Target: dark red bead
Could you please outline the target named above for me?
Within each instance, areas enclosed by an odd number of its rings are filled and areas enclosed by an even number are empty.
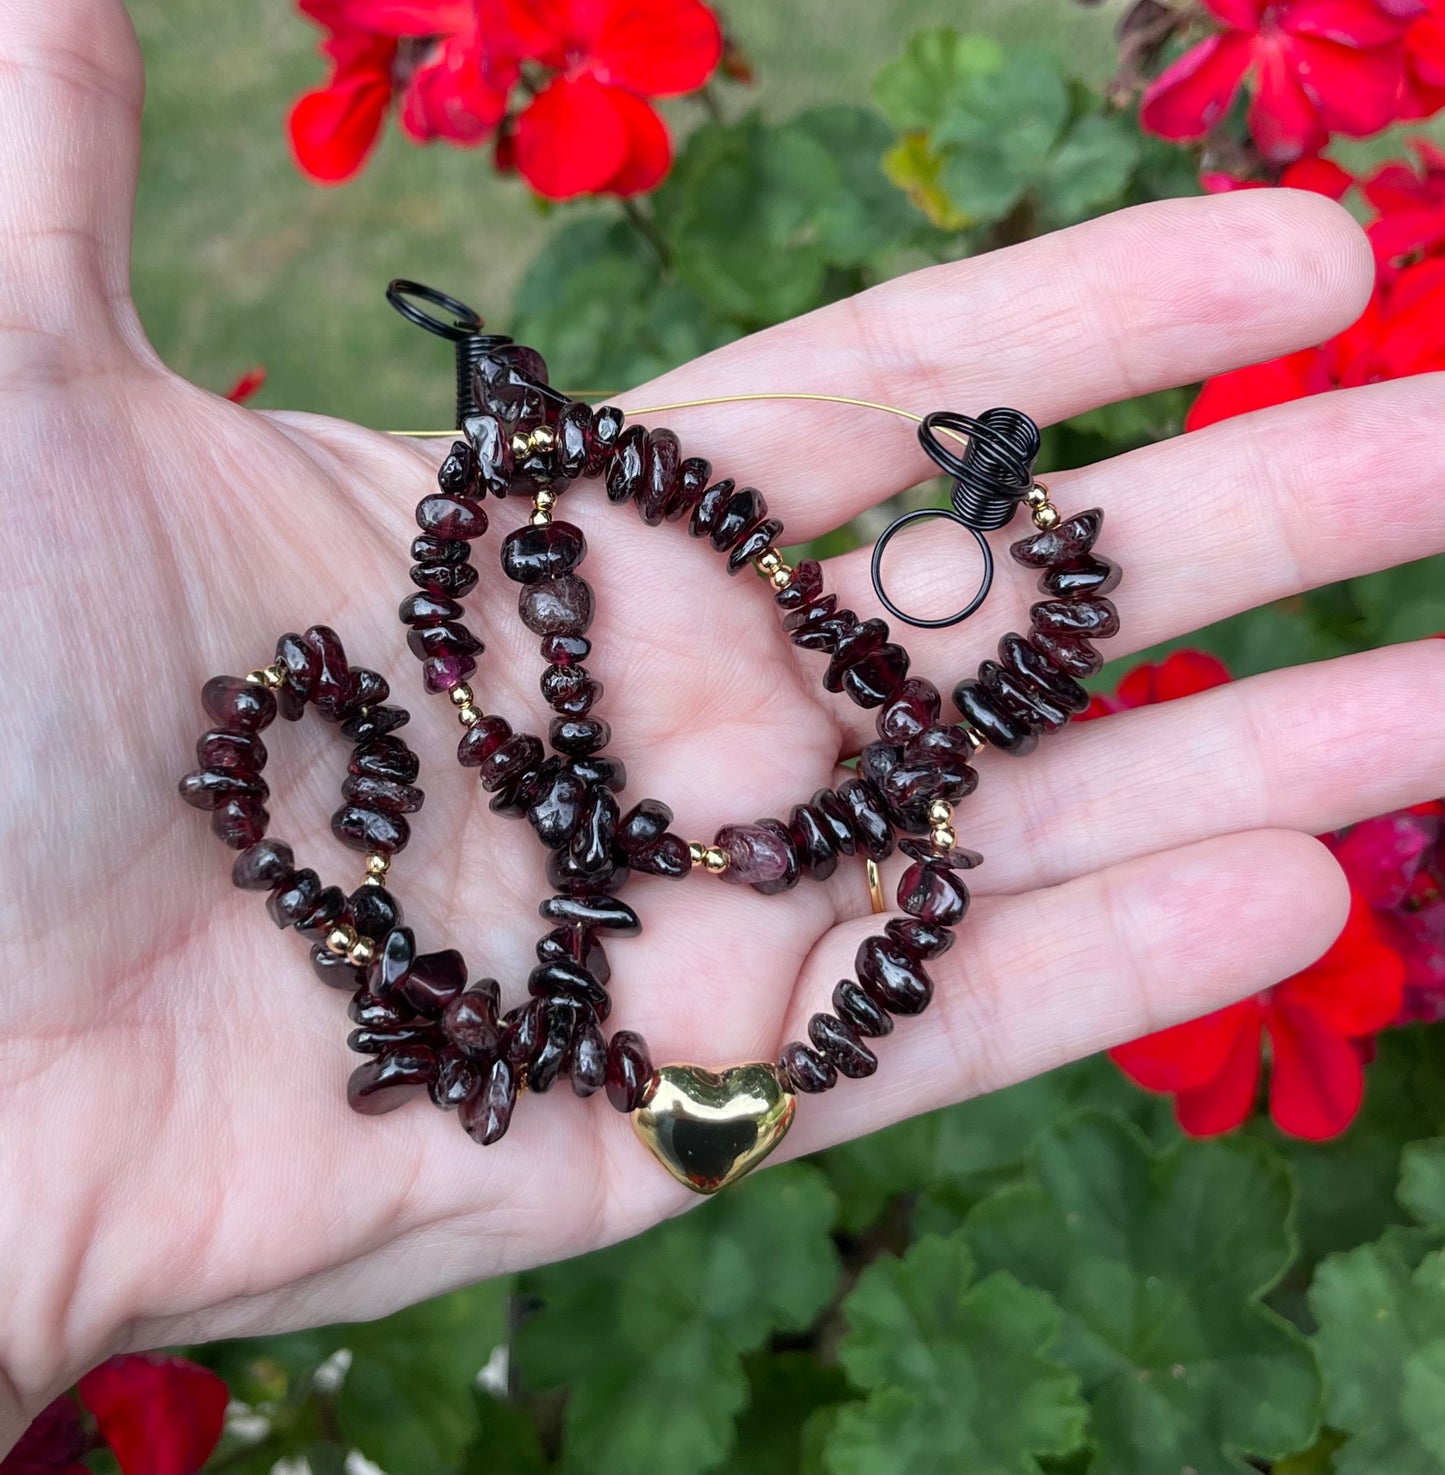
[[[1052,699],[1069,712],[1081,712],[1087,708],[1090,698],[1086,690],[1020,635],[1012,632],[1001,638],[999,645],[999,661],[1005,669],[1047,691]]]
[[[266,904],[268,913],[278,928],[293,926],[307,916],[315,906],[322,889],[318,874],[313,869],[305,868],[294,872],[284,883],[271,892]]]
[[[418,527],[425,533],[435,537],[468,541],[481,537],[487,529],[488,521],[486,513],[481,504],[468,498],[439,493],[426,496],[416,505],[415,516]]]
[[[629,867],[639,872],[669,879],[680,879],[689,874],[692,868],[690,845],[680,836],[669,833],[661,837],[651,845],[633,852],[628,858]]]
[[[573,401],[563,407],[558,416],[556,426],[556,462],[561,475],[570,481],[583,474],[587,458],[589,431],[592,421],[592,411],[590,406],[580,401]]]
[[[643,522],[653,526],[659,525],[679,493],[681,456],[679,441],[673,432],[664,428],[649,431],[646,463],[635,503]]]
[[[501,565],[507,577],[524,585],[533,585],[571,573],[585,556],[587,544],[581,529],[568,522],[554,521],[542,526],[525,525],[511,532],[502,542]]]
[[[842,855],[849,856],[854,855],[857,845],[857,839],[849,813],[846,807],[832,790],[824,788],[815,792],[809,803],[833,850]]]
[[[410,927],[400,926],[385,935],[368,968],[368,989],[373,996],[384,1001],[395,1001],[397,1007],[412,1008],[399,992],[416,958],[415,935]]]
[[[309,954],[313,969],[321,980],[331,987],[354,992],[365,984],[365,970],[351,963],[345,955],[333,953],[321,943],[314,943]]]
[[[544,756],[541,741],[529,734],[517,734],[505,741],[477,765],[480,782],[487,792],[494,793],[541,765]]]
[[[586,637],[577,635],[550,635],[542,638],[539,649],[544,660],[562,666],[574,665],[586,660],[592,649],[591,643]]]
[[[492,1061],[486,1072],[481,1090],[460,1108],[460,1122],[467,1134],[483,1145],[490,1145],[502,1137],[509,1126],[516,1098],[516,1085],[513,1071],[505,1058],[499,1057]]]
[[[463,956],[456,949],[445,949],[415,956],[405,977],[399,986],[401,994],[418,1014],[428,1017],[438,1017],[451,1002],[461,994],[466,985],[466,965]]]
[[[984,660],[979,666],[979,681],[1007,714],[1022,722],[1036,726],[1050,734],[1061,730],[1068,722],[1070,711],[1053,699],[1048,691],[1030,678],[1021,677],[992,661]]]
[[[482,413],[468,418],[462,427],[476,459],[477,473],[485,490],[497,496],[504,496],[513,474],[513,461],[508,430],[495,414]]]
[[[241,677],[217,676],[207,681],[202,689],[202,703],[209,716],[221,730],[248,733],[260,731],[274,721],[277,709],[274,695],[264,686]]]
[[[899,883],[897,897],[900,908],[908,914],[945,927],[955,927],[966,913],[970,894],[961,878],[948,866],[916,861],[904,873]]]
[[[955,802],[967,796],[977,785],[977,773],[963,758],[948,754],[917,755],[905,753],[903,760],[893,767],[882,780],[880,788],[888,814],[902,829],[921,832],[929,827],[928,808],[936,800]]]
[[[342,737],[354,743],[363,743],[387,734],[405,725],[410,719],[409,713],[404,709],[395,706],[379,705],[368,707],[362,712],[349,718],[340,729]]]
[[[458,995],[447,1004],[442,1017],[443,1027],[449,1039],[460,1049],[476,1059],[490,1058],[499,1048],[501,1037],[495,998],[484,989],[471,989]]]
[[[218,771],[195,771],[187,774],[179,781],[178,790],[183,800],[193,808],[209,812],[234,799],[263,803],[269,794],[269,788],[260,776],[243,770],[231,770]]]
[[[975,868],[983,863],[983,856],[976,851],[956,846],[946,851],[939,851],[930,840],[909,836],[899,841],[898,850],[914,859],[922,861],[935,861],[950,865],[955,869],[967,870]]]
[[[222,803],[210,814],[211,831],[229,848],[240,850],[255,844],[264,838],[269,824],[269,814],[260,800],[245,798],[233,798]]]
[[[436,1072],[436,1058],[434,1052],[423,1046],[409,1045],[392,1054],[378,1056],[357,1067],[349,1077],[347,1089],[348,1104],[357,1112],[368,1115],[378,1115],[400,1107],[427,1089]]]
[[[704,489],[693,508],[689,523],[689,534],[696,538],[706,537],[711,535],[725,507],[735,490],[735,482],[730,478],[725,478]]]
[[[727,567],[730,575],[735,575],[751,565],[752,561],[771,549],[781,540],[784,529],[783,523],[778,518],[768,518],[759,523],[734,544],[728,556]]]
[[[278,714],[282,719],[288,722],[298,721],[304,713],[307,699],[304,693],[290,682],[285,680],[274,692]]]
[[[348,772],[353,775],[373,777],[408,784],[414,782],[419,773],[419,760],[402,739],[388,735],[356,746],[348,763]]]
[[[233,864],[232,883],[240,889],[270,891],[286,883],[294,872],[294,857],[291,847],[280,841],[264,840],[238,854]]]
[[[963,717],[995,747],[1014,756],[1025,756],[1036,748],[1038,734],[1035,728],[1006,713],[998,702],[976,680],[966,679],[958,683],[953,692],[953,699]]]
[[[476,497],[482,490],[476,453],[466,440],[455,440],[438,470],[437,481],[441,490],[452,495],[470,497]]]
[[[591,678],[585,667],[578,665],[554,665],[547,666],[542,675],[541,688],[543,698],[554,711],[569,716],[585,716],[603,693],[602,683]]]
[[[322,889],[313,908],[296,925],[297,932],[306,940],[323,942],[332,929],[344,919],[346,908],[346,895],[338,886],[327,886]]]
[[[1103,511],[1094,507],[1060,523],[1052,529],[1034,534],[1011,545],[1010,554],[1016,561],[1030,568],[1047,568],[1087,553],[1093,546],[1102,527]]]
[[[424,689],[431,694],[441,694],[452,690],[470,678],[476,670],[477,662],[475,656],[459,653],[447,653],[434,656],[424,661],[421,668]]]
[[[422,1045],[429,1048],[435,1043],[435,1033],[423,1023],[412,1020],[396,1026],[384,1027],[360,1027],[351,1031],[347,1038],[348,1048],[358,1053],[377,1055],[392,1053],[409,1046]]]
[[[484,649],[483,642],[468,630],[465,625],[452,621],[439,624],[413,627],[408,633],[407,644],[412,653],[421,661],[446,656],[474,656]]]
[[[831,842],[821,817],[809,805],[799,805],[792,810],[788,823],[788,832],[801,864],[812,879],[823,882],[837,869],[838,854]]]
[[[680,463],[677,495],[673,498],[665,516],[671,521],[691,516],[711,478],[712,466],[706,459],[698,457],[687,457]]]
[[[787,587],[774,595],[776,606],[786,614],[800,610],[811,604],[823,593],[823,578],[821,565],[816,559],[804,559],[794,567],[792,577]]]
[[[367,883],[354,890],[348,899],[348,919],[362,936],[375,940],[383,939],[389,932],[403,924],[404,914],[399,900],[386,887]]]
[[[318,656],[318,667],[309,689],[310,700],[327,720],[335,720],[351,702],[355,691],[352,673],[340,639],[330,627],[319,625],[309,628],[302,637]]]
[[[458,743],[457,758],[462,767],[478,767],[513,736],[513,731],[506,719],[496,716],[485,716],[467,729]]]
[[[356,993],[348,1004],[348,1017],[355,1023],[366,1028],[385,1029],[400,1027],[414,1022],[414,1017],[400,998],[380,999],[362,989]]]
[[[537,635],[563,634],[583,635],[592,623],[594,608],[592,590],[585,580],[574,574],[566,574],[524,587],[519,598],[519,615],[525,625]]]
[[[635,1032],[623,1030],[613,1034],[607,1050],[606,1089],[609,1102],[617,1111],[629,1112],[642,1105],[653,1074],[653,1065],[645,1041]]]
[[[607,1050],[605,1041],[595,1016],[587,1012],[575,1034],[570,1056],[566,1064],[575,1094],[584,1098],[592,1095],[605,1084],[607,1073]]]
[[[467,562],[456,562],[429,561],[413,564],[408,575],[418,587],[436,595],[442,595],[457,599],[465,597],[475,586],[479,577],[476,568]]]
[[[565,997],[549,999],[545,1007],[541,1039],[527,1063],[526,1085],[534,1093],[545,1093],[554,1084],[570,1053],[574,1034],[580,1022],[580,1009],[573,1000]]]
[[[412,625],[438,624],[459,619],[464,615],[464,608],[460,603],[447,597],[422,591],[403,599],[398,608],[399,619],[405,624]]]
[[[308,697],[313,683],[320,669],[320,658],[317,652],[300,634],[289,632],[279,637],[275,649],[275,658],[284,668],[288,682]]]
[[[589,930],[578,926],[560,926],[543,935],[535,945],[536,955],[541,963],[566,962],[580,964],[604,989],[611,978],[611,968],[603,948]]]
[[[410,547],[410,556],[416,563],[449,563],[456,564],[467,563],[470,558],[470,546],[460,539],[439,538],[423,535],[414,538]]]
[[[837,595],[827,593],[805,606],[784,616],[783,625],[793,644],[799,648],[827,652],[833,649],[841,632],[837,614]],[[856,624],[856,617],[844,610],[845,615]]]
[[[611,738],[611,727],[601,719],[559,717],[552,719],[549,728],[549,740],[552,747],[559,752],[571,755],[584,756],[598,751],[607,745]]]
[[[863,987],[876,1002],[893,1014],[913,1015],[923,1012],[932,997],[933,985],[925,971],[895,942],[885,937],[870,936],[860,944],[855,960],[855,970]]]
[[[540,964],[529,974],[528,989],[531,995],[551,998],[563,996],[587,1005],[605,1020],[610,1012],[611,1002],[607,992],[586,968],[570,960],[560,959]]]
[[[621,431],[607,465],[605,483],[607,498],[615,504],[631,500],[641,489],[648,459],[647,430],[642,425],[632,424]]]
[[[448,1046],[438,1051],[436,1079],[431,1083],[430,1093],[433,1103],[444,1111],[457,1109],[478,1094],[482,1085],[482,1073],[476,1063],[454,1047]]]
[[[592,412],[591,422],[588,433],[588,448],[584,474],[588,476],[596,476],[602,473],[608,462],[625,426],[625,414],[620,408],[613,406],[601,406]]]
[[[790,865],[798,864],[790,839],[763,825],[736,824],[722,827],[715,836],[714,845],[723,851],[728,860],[727,868],[720,873],[723,879],[733,884],[753,884],[779,881],[787,875]]]
[[[777,879],[753,883],[753,889],[763,895],[774,895],[790,890],[799,883],[802,875],[802,863],[796,847],[793,843],[787,827],[781,820],[765,817],[757,822],[757,827],[772,834],[783,843],[787,859],[787,868],[784,874]]]
[[[868,780],[855,778],[847,781],[836,790],[837,795],[849,815],[855,835],[857,851],[867,859],[879,861],[887,858],[893,851],[893,825],[889,819],[881,795]]]
[[[861,1036],[875,1038],[889,1035],[895,1026],[889,1014],[876,1003],[856,981],[846,978],[835,986],[832,996],[833,1010]]]
[[[881,706],[892,698],[904,683],[910,660],[907,651],[901,646],[888,641],[872,653],[849,665],[842,673],[842,690],[856,705],[868,709]]]
[[[625,882],[628,874],[626,866],[619,866],[610,856],[598,866],[580,864],[571,847],[547,853],[546,874],[549,884],[560,894],[587,894],[617,891]]]
[[[1083,555],[1050,568],[1041,576],[1038,586],[1040,591],[1054,598],[1071,599],[1106,595],[1116,588],[1122,576],[1121,568],[1113,561],[1090,555]]]
[[[249,775],[259,775],[267,761],[267,752],[260,737],[251,733],[210,730],[198,739],[196,746],[197,761],[202,770],[225,771],[236,770]]]
[[[612,896],[598,893],[594,895],[584,894],[569,894],[550,897],[541,904],[538,914],[546,920],[612,932],[621,937],[631,937],[640,934],[641,923],[636,912],[626,903]]]
[[[619,806],[611,793],[603,788],[593,788],[590,804],[584,808],[580,824],[570,843],[570,852],[579,871],[594,872],[611,866],[613,849],[620,816]]]
[[[342,785],[343,797],[359,805],[394,814],[412,813],[421,809],[425,793],[418,787],[363,775],[349,775]]]
[[[880,619],[870,619],[853,625],[840,634],[833,648],[833,654],[823,679],[824,687],[831,692],[840,692],[843,688],[843,677],[846,670],[880,649],[887,640],[889,631],[886,623]],[[899,685],[903,678],[900,674]]]
[[[1078,635],[1093,638],[1106,638],[1118,633],[1120,626],[1118,611],[1107,598],[1078,598],[1080,599],[1043,601],[1032,606],[1031,613],[1035,629],[1051,634]]]
[[[527,817],[543,845],[550,849],[556,849],[568,843],[577,832],[589,802],[589,787],[568,768],[560,767],[553,771],[527,810]]]
[[[893,918],[885,926],[885,933],[912,957],[920,961],[927,961],[943,955],[954,945],[956,937],[952,930],[918,918]]]
[[[876,1071],[878,1063],[876,1055],[861,1042],[858,1034],[848,1022],[831,1015],[820,1013],[813,1016],[809,1024],[809,1036],[815,1049],[843,1075],[850,1078],[863,1078],[871,1075]]]
[[[837,1070],[831,1061],[825,1058],[800,1041],[795,1041],[784,1047],[778,1062],[779,1067],[795,1091],[811,1094],[821,1093],[834,1087],[837,1081]]]
[[[728,552],[759,522],[767,515],[767,503],[761,492],[751,487],[743,487],[732,492],[720,510],[710,535],[713,547],[720,552]]]
[[[594,786],[602,786],[619,793],[626,788],[626,770],[620,759],[609,755],[594,754],[575,758],[570,765],[586,782]]]
[[[331,828],[336,838],[349,848],[364,853],[377,853],[390,856],[405,848],[410,838],[409,824],[402,816],[354,805],[345,805],[332,815]]]
[[[1085,638],[1056,635],[1035,629],[1028,636],[1029,645],[1053,662],[1063,671],[1076,678],[1086,678],[1097,674],[1103,667],[1103,657]]]

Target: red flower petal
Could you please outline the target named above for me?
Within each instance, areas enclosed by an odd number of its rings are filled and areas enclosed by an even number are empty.
[[[1434,842],[1436,826],[1424,817],[1401,812],[1364,821],[1354,826],[1342,837],[1331,843],[1330,848],[1350,882],[1352,889],[1372,910],[1397,908],[1408,893],[1421,861]]]
[[[518,170],[538,194],[557,200],[604,190],[626,165],[630,134],[610,89],[585,75],[574,79],[558,78],[541,91],[517,119],[515,153]]]
[[[1315,392],[1311,385],[1311,374],[1318,361],[1318,350],[1310,349],[1264,363],[1218,375],[1206,382],[1186,417],[1186,430],[1196,430],[1233,416],[1293,400]]]
[[[1153,702],[1165,702],[1196,694],[1229,682],[1231,678],[1229,671],[1222,661],[1207,652],[1187,649],[1174,652],[1155,668]]]
[[[1147,87],[1140,108],[1140,123],[1146,130],[1164,138],[1180,140],[1199,139],[1213,127],[1231,103],[1249,65],[1253,43],[1249,36],[1234,31],[1210,37],[1184,54]]]
[[[1281,983],[1272,991],[1270,1007],[1283,1007],[1295,1014],[1305,1010],[1313,1014],[1325,1028],[1342,1036],[1366,1036],[1386,1026],[1399,1011],[1405,976],[1404,961],[1385,941],[1365,900],[1352,892],[1350,910],[1342,932],[1330,949],[1313,965]]]
[[[1326,1140],[1342,1133],[1356,1115],[1363,1097],[1363,1070],[1359,1052],[1349,1039],[1333,1030],[1312,1011],[1276,1003],[1269,1011],[1267,1024],[1273,1048],[1270,1088],[1270,1112],[1280,1129],[1290,1135],[1312,1141]]]
[[[421,143],[440,137],[457,144],[468,145],[479,143],[494,131],[505,113],[509,91],[517,77],[517,64],[511,60],[495,61],[482,51],[475,31],[444,38],[412,75],[402,99],[398,120],[406,133]]]
[[[266,371],[264,367],[256,367],[242,374],[225,394],[226,399],[238,404],[244,404],[263,388],[266,381]]]
[[[396,50],[394,41],[376,38],[358,43],[350,38],[327,46],[336,60],[336,69],[330,84],[300,98],[290,114],[289,129],[294,154],[303,171],[321,183],[337,183],[356,173],[377,140],[391,96],[391,66]]]
[[[698,0],[573,0],[569,7],[574,18],[588,12],[589,50],[588,66],[599,79],[647,96],[666,96],[688,92],[702,86],[715,70],[722,56],[723,38],[715,15]]]
[[[229,1395],[226,1385],[216,1374],[182,1358],[141,1355],[114,1357],[81,1379],[76,1389],[83,1403],[91,1410],[124,1475],[192,1475],[201,1468],[220,1439]]]
[[[1300,189],[1320,194],[1337,201],[1342,199],[1355,182],[1354,177],[1333,161],[1317,156],[1297,160],[1284,170],[1280,180],[1281,187]]]
[[[1328,141],[1328,135],[1322,125],[1314,99],[1303,87],[1294,48],[1305,43],[1288,44],[1281,38],[1258,45],[1255,51],[1257,70],[1255,88],[1248,115],[1250,130],[1264,157],[1273,163],[1288,163],[1307,154],[1317,153]]]
[[[1230,1053],[1215,1077],[1203,1086],[1179,1092],[1175,1100],[1175,1115],[1182,1130],[1193,1137],[1212,1136],[1237,1129],[1253,1114],[1256,1102],[1261,1063],[1260,1036],[1257,1028],[1238,1034]]]
[[[1261,1007],[1256,1000],[1250,999],[1116,1047],[1109,1052],[1111,1060],[1128,1076],[1143,1088],[1163,1093],[1203,1088],[1223,1070],[1244,1037],[1257,1056]]]
[[[361,31],[393,37],[443,35],[467,29],[475,24],[474,0],[300,0],[301,11],[334,32]]]
[[[672,145],[665,123],[653,107],[644,99],[619,88],[609,89],[612,103],[623,123],[627,134],[627,150],[623,166],[605,186],[608,193],[625,196],[647,192],[657,187],[669,171],[672,159]]]
[[[1280,7],[1280,28],[1296,36],[1311,36],[1334,41],[1357,48],[1376,48],[1390,45],[1400,39],[1410,21],[1423,12],[1420,0],[1409,0],[1400,13],[1391,14],[1379,0],[1295,0],[1290,4]]]
[[[1265,0],[1203,0],[1203,5],[1228,27],[1243,31],[1255,31],[1258,27]]]
[[[0,1457],[0,1475],[89,1475],[89,1467],[81,1461],[90,1444],[82,1423],[79,1405],[68,1395],[60,1395],[40,1412],[21,1436],[19,1441],[7,1456]]]
[[[1382,130],[1394,121],[1404,74],[1404,50],[1394,46],[1362,50],[1315,38],[1295,37],[1289,47],[1300,80],[1316,103],[1320,124],[1326,131],[1359,138]]]

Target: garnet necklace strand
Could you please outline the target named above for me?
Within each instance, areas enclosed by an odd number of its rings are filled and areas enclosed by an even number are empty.
[[[279,637],[272,662],[242,677],[214,676],[201,691],[211,724],[179,789],[236,855],[233,883],[266,894],[270,918],[306,938],[319,977],[350,994],[350,1047],[368,1058],[351,1072],[346,1096],[359,1113],[382,1114],[425,1092],[483,1145],[505,1135],[521,1093],[544,1094],[564,1075],[580,1097],[602,1090],[667,1169],[691,1189],[710,1194],[758,1165],[789,1129],[798,1093],[817,1094],[878,1068],[873,1043],[931,1002],[930,963],[949,949],[970,900],[962,875],[982,858],[956,844],[953,808],[977,787],[971,758],[986,745],[1020,757],[1088,704],[1081,682],[1103,664],[1091,641],[1117,633],[1117,566],[1092,552],[1103,521],[1097,508],[1064,520],[1032,473],[1039,431],[1017,410],[924,416],[918,427],[923,448],[953,480],[951,508],[905,514],[878,540],[873,583],[886,609],[909,624],[952,625],[980,607],[994,568],[986,533],[1005,526],[1023,501],[1038,531],[1010,547],[1015,561],[1041,574],[1029,635],[1004,634],[997,654],[952,691],[962,721],[944,719],[938,687],[909,673],[909,657],[881,619],[862,619],[826,592],[817,561],[783,562],[783,527],[756,489],[713,478],[708,461],[683,455],[676,436],[553,390],[540,355],[484,329],[470,308],[428,288],[397,281],[387,295],[404,316],[456,344],[459,434],[416,512],[411,592],[399,607],[427,692],[446,697],[463,726],[457,761],[475,770],[495,812],[527,819],[547,853],[548,895],[526,999],[506,1009],[495,978],[474,979],[456,949],[421,952],[389,883],[393,858],[409,843],[409,816],[422,807],[418,759],[397,731],[410,719],[378,672],[351,664],[336,633],[324,625]],[[592,479],[651,525],[682,521],[739,572],[750,567],[767,580],[792,643],[828,657],[823,686],[876,713],[877,739],[862,750],[852,779],[818,791],[784,817],[723,825],[710,842],[688,841],[671,831],[672,810],[655,798],[621,808],[628,777],[597,708],[603,686],[587,672],[594,593],[578,571],[588,551],[581,529],[555,515],[564,492]],[[875,913],[884,910],[876,867],[897,849],[909,860],[896,889],[899,914],[857,949],[854,978],[837,983],[830,1004],[776,1059],[722,1067],[653,1063],[643,1038],[626,1029],[606,1035],[612,970],[603,941],[637,935],[641,919],[617,894],[634,872],[681,881],[695,872],[772,895],[832,875],[843,857],[864,860]],[[349,894],[297,863],[289,845],[267,837],[264,730],[278,717],[296,722],[310,706],[353,744],[332,833],[365,857],[363,882]],[[540,639],[542,696],[553,712],[544,741],[485,710],[472,682],[484,644],[465,626],[463,600],[480,579],[471,550],[487,531],[486,496],[529,498],[530,521],[501,541],[501,571],[519,586],[518,617]],[[943,516],[971,531],[984,555],[984,580],[968,605],[946,620],[923,621],[898,610],[881,587],[881,551],[902,525]],[[445,309],[450,323],[417,308],[417,299]]]

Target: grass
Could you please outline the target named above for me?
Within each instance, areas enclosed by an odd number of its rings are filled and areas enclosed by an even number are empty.
[[[485,154],[445,147],[416,148],[392,130],[360,178],[341,188],[321,189],[298,175],[287,150],[283,123],[291,100],[322,77],[316,32],[287,0],[129,0],[147,62],[147,95],[134,269],[137,302],[152,339],[167,361],[192,380],[219,390],[252,364],[265,364],[269,377],[260,404],[321,411],[379,426],[440,424],[449,399],[449,361],[386,308],[380,293],[396,274],[433,282],[469,300],[504,331],[512,289],[553,222],[517,182],[497,179]],[[753,88],[727,87],[724,105],[738,111],[755,104],[776,117],[816,103],[865,97],[874,72],[920,27],[950,25],[1064,55],[1078,75],[1101,81],[1113,62],[1110,10],[1067,0],[733,0],[718,7],[756,69]],[[682,131],[699,115],[695,105],[682,100],[669,110]]]

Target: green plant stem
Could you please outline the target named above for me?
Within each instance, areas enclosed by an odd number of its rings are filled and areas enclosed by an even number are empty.
[[[651,215],[632,198],[622,196],[620,203],[623,211],[635,229],[656,255],[663,272],[671,272],[672,263],[669,250]]]

